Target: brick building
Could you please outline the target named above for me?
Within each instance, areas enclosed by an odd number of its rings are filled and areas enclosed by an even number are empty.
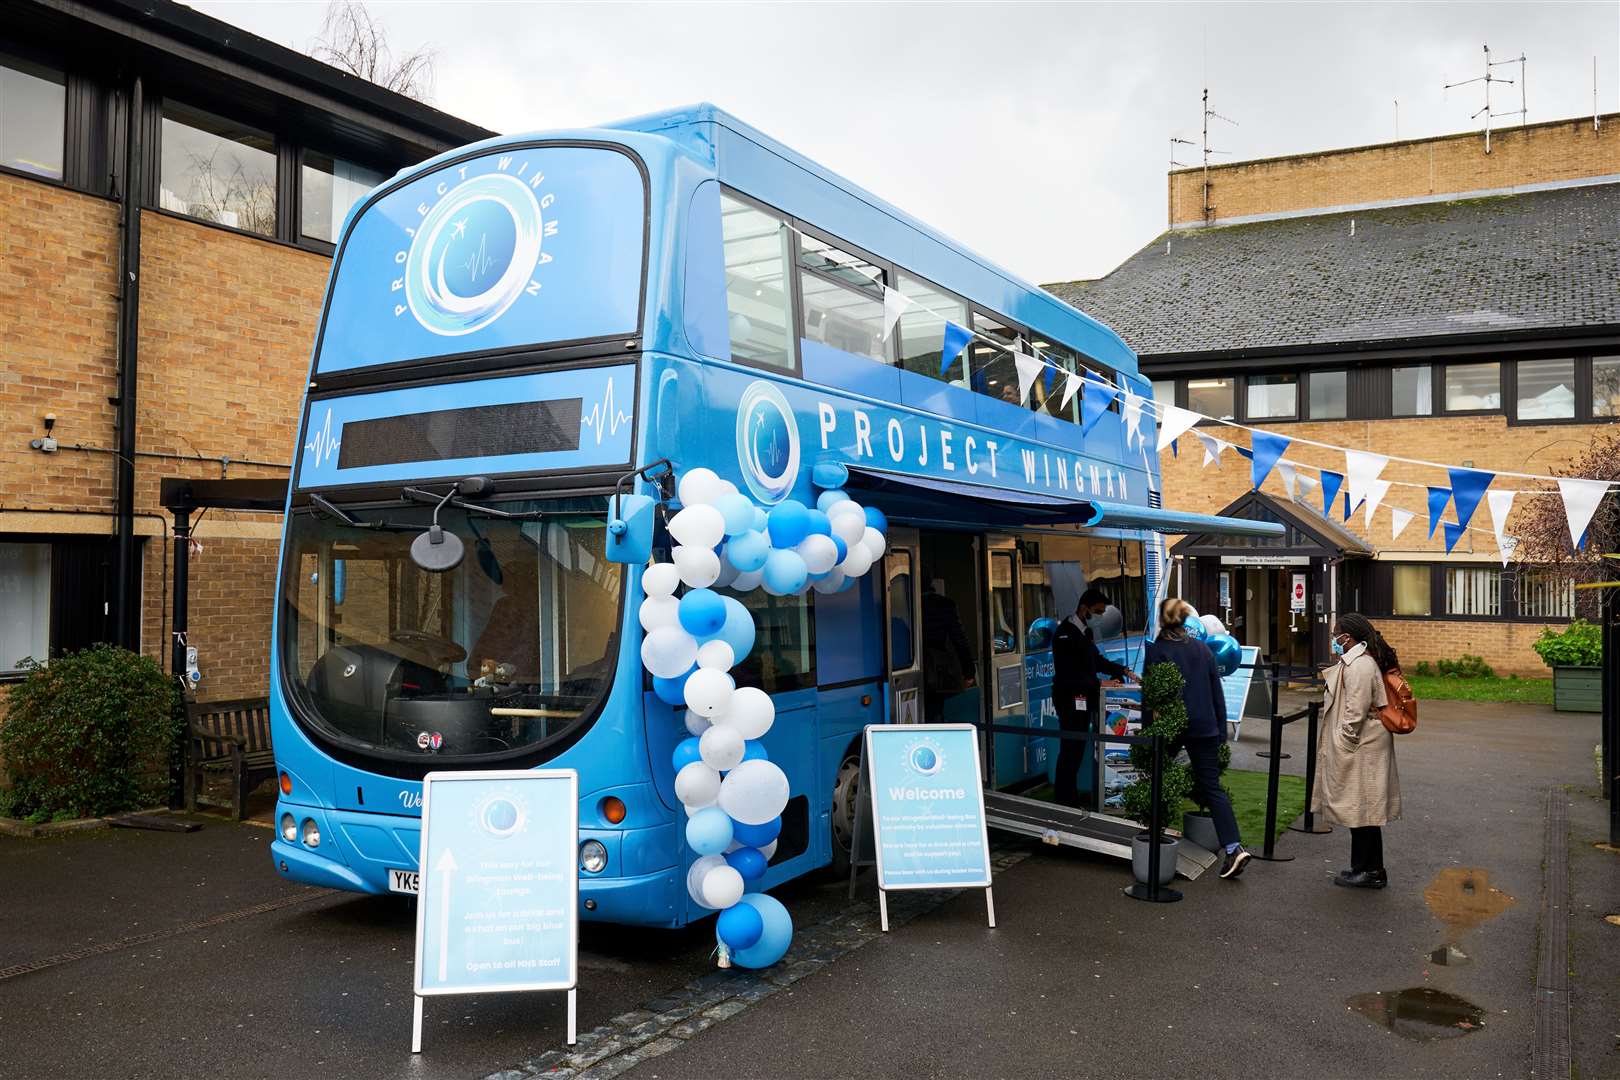
[[[286,478],[308,358],[337,229],[356,198],[399,168],[491,133],[166,0],[41,0],[10,5],[0,67],[0,342],[0,680],[14,675],[21,662],[104,641],[122,642],[168,662],[171,522],[157,500],[163,478]],[[191,566],[191,641],[201,649],[207,698],[264,693],[280,516],[212,511],[199,523]]]
[[[1292,438],[1491,471],[1551,474],[1620,414],[1620,116],[1533,125],[1494,133],[1490,155],[1476,133],[1172,172],[1168,184],[1169,229],[1103,279],[1052,286],[1054,292],[1111,325],[1136,350],[1160,400]],[[1287,493],[1275,472],[1259,496],[1250,496],[1249,464],[1234,453],[1206,469],[1197,430],[1248,447],[1246,433],[1211,421],[1182,437],[1178,456],[1163,455],[1166,501],[1189,509],[1253,514],[1286,522],[1290,537],[1270,550],[1231,551],[1197,536],[1180,542],[1182,589],[1202,610],[1224,613],[1242,639],[1289,663],[1326,662],[1331,611],[1360,610],[1373,617],[1409,661],[1479,654],[1503,673],[1545,674],[1530,645],[1545,626],[1568,622],[1587,597],[1534,568],[1501,561],[1484,504],[1450,555],[1439,530],[1429,539],[1425,485],[1446,485],[1446,473],[1391,460],[1382,477],[1396,481],[1383,503],[1416,515],[1397,538],[1387,509],[1345,517],[1340,503],[1324,518],[1319,491]],[[1286,457],[1303,465],[1344,472],[1345,455],[1295,442]],[[1496,486],[1529,489],[1547,485],[1505,477]],[[1305,613],[1289,603],[1302,576]]]

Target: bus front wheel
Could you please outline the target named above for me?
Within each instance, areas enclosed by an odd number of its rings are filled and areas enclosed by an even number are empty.
[[[860,764],[858,753],[851,751],[841,762],[837,772],[832,793],[830,813],[831,857],[829,872],[834,878],[847,879],[850,873],[852,844],[854,836],[857,799],[859,792]]]

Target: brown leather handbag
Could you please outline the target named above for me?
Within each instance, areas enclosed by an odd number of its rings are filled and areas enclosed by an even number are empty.
[[[1382,673],[1388,704],[1377,709],[1379,717],[1385,728],[1393,735],[1402,735],[1414,732],[1417,721],[1417,703],[1413,692],[1399,667]]]

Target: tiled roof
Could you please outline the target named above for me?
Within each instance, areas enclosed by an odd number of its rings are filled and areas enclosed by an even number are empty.
[[[1101,280],[1048,285],[1054,294],[1110,326],[1141,356],[1331,345],[1455,335],[1620,324],[1620,183],[1321,215],[1164,233]]]

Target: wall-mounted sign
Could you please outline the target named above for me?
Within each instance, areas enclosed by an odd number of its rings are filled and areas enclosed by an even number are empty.
[[[1276,555],[1270,554],[1236,555],[1223,554],[1219,557],[1222,565],[1266,567],[1309,566],[1310,556]]]
[[[1302,573],[1295,573],[1291,575],[1292,581],[1290,597],[1290,611],[1297,613],[1305,613],[1307,604],[1307,576]]]

